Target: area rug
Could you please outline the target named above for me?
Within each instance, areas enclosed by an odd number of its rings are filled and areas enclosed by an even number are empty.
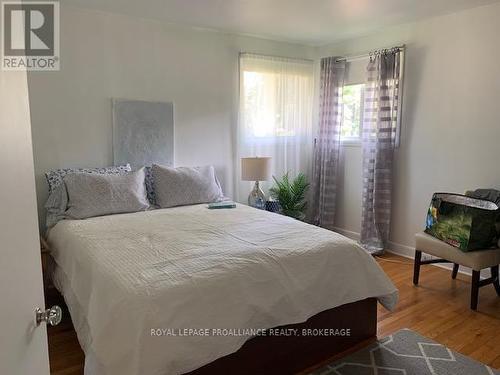
[[[450,350],[446,347],[416,333],[408,329],[403,329],[372,344],[367,347],[328,365],[310,374],[313,375],[412,375],[500,375],[500,371],[495,370],[481,363]]]

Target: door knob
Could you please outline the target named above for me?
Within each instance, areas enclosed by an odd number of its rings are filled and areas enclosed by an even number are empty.
[[[39,308],[37,308],[35,312],[36,314],[36,322],[39,326],[42,322],[46,322],[52,326],[56,326],[61,322],[62,316],[62,310],[59,306],[55,305],[48,309],[44,311],[43,311]]]

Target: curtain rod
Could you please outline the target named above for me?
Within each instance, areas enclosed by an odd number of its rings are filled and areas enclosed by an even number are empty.
[[[289,60],[295,60],[307,62],[313,62],[315,61],[311,59],[299,58],[292,57],[280,56],[251,52],[240,51],[239,53],[240,57],[242,55],[248,54],[249,55],[255,55],[265,57],[282,59]]]
[[[377,53],[378,52],[386,50],[395,50],[404,51],[406,46],[404,44],[402,45],[389,48],[384,48],[373,51],[371,51],[367,53],[357,55],[353,55],[344,57],[340,57],[336,59],[336,62],[342,61],[349,62],[365,59]]]

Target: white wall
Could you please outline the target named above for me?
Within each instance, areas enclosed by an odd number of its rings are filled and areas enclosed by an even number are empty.
[[[500,111],[500,50],[499,46],[500,24],[500,3],[384,30],[374,35],[320,48],[319,56],[346,55],[355,55],[383,47],[388,47],[405,43],[407,47],[404,95],[403,126],[401,146],[396,153],[393,216],[390,239],[392,248],[411,255],[414,244],[414,234],[423,229],[425,214],[433,192],[440,191],[460,192],[480,187],[500,188]],[[359,233],[361,217],[361,148],[344,148],[345,164],[341,172],[343,187],[338,195],[337,226],[351,234]]]
[[[46,199],[47,189],[43,174],[46,170],[63,167],[103,166],[112,164],[111,97],[174,102],[175,142],[175,161],[177,165],[214,164],[229,197],[233,192],[233,140],[238,108],[238,52],[243,51],[293,57],[309,58],[314,56],[315,49],[303,46],[178,27],[149,20],[75,8],[61,4],[61,72],[31,72],[29,78],[33,140],[39,208]],[[40,208],[40,218],[43,223],[43,210]]]
[[[293,57],[305,57],[359,54],[375,49],[405,43],[407,47],[402,140],[396,159],[392,236],[393,246],[411,252],[414,233],[422,229],[427,206],[434,191],[461,191],[477,187],[500,187],[500,168],[498,146],[500,131],[497,108],[500,96],[500,51],[497,47],[500,30],[500,4],[492,5],[383,30],[377,34],[338,44],[317,48],[164,25],[154,21],[69,7],[61,4],[61,72],[30,73],[29,79],[35,164],[39,207],[46,199],[46,185],[42,173],[51,168],[78,166],[100,166],[112,164],[110,98],[115,97],[173,101],[175,106],[175,157],[177,165],[215,164],[227,194],[232,195],[234,158],[233,141],[238,105],[238,51],[246,51]],[[361,149],[354,147],[345,147],[342,157],[345,162],[340,172],[342,188],[338,195],[337,227],[355,233],[360,231],[361,197]]]

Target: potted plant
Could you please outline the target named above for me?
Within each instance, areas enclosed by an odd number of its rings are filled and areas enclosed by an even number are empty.
[[[276,185],[269,190],[271,197],[277,200],[280,206],[280,212],[285,215],[303,221],[305,218],[305,211],[307,207],[307,202],[305,197],[310,185],[306,177],[303,173],[299,173],[296,178],[290,181],[288,171],[279,181],[274,175],[273,178]]]

